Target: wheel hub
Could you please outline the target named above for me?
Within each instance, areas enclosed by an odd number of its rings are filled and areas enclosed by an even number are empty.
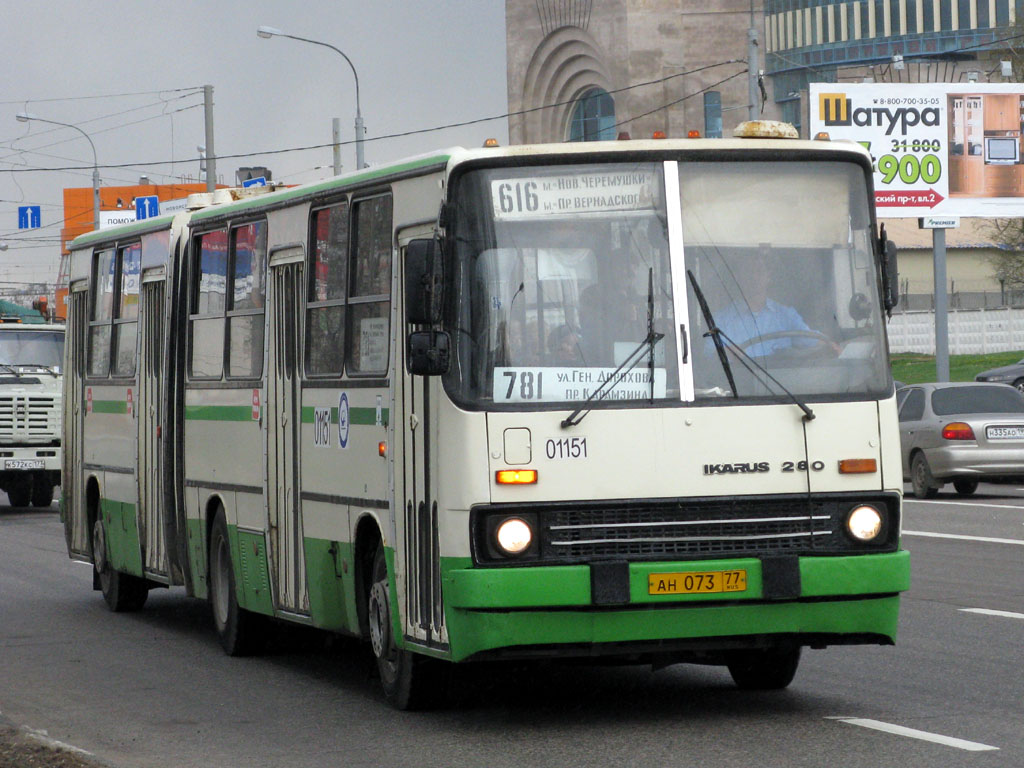
[[[97,573],[101,574],[105,572],[107,568],[105,546],[105,536],[102,521],[98,519],[94,522],[93,533],[93,553],[94,567]]]
[[[376,582],[371,589],[369,599],[369,625],[371,645],[375,656],[379,659],[385,659],[390,645],[390,623],[388,605],[388,598],[386,585],[382,582]]]

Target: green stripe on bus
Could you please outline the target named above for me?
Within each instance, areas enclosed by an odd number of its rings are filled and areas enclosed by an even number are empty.
[[[374,425],[378,424],[376,407],[350,407],[349,412],[350,425]],[[301,421],[305,424],[314,424],[314,406],[302,407]],[[380,424],[388,424],[389,408],[380,408]],[[338,408],[332,406],[330,418],[332,424],[338,424]]]
[[[257,421],[253,417],[253,409],[251,405],[237,406],[199,405],[186,406],[185,413],[185,419],[195,421],[229,421],[233,422],[248,421]]]
[[[119,414],[126,414],[128,410],[126,401],[104,400],[93,400],[91,407],[92,413]]]

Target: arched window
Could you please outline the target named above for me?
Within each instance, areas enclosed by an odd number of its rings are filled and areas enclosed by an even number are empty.
[[[569,141],[588,141],[611,140],[616,139],[614,102],[609,93],[599,88],[593,88],[583,94],[574,106],[569,128]]]

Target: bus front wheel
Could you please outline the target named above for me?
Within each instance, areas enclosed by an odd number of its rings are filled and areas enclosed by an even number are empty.
[[[728,669],[734,681],[739,688],[746,690],[778,690],[787,687],[794,678],[799,664],[800,647],[736,652],[727,662]]]
[[[116,612],[129,612],[141,610],[147,600],[149,587],[145,579],[121,572],[112,567],[109,561],[106,545],[106,537],[102,519],[98,515],[93,524],[92,537],[92,550],[94,567],[102,594],[110,610]]]
[[[390,588],[383,544],[379,544],[374,557],[367,606],[367,613],[370,639],[385,696],[392,705],[401,710],[426,709],[441,700],[446,686],[449,662],[433,660],[397,647],[393,634],[393,624],[390,605]]]

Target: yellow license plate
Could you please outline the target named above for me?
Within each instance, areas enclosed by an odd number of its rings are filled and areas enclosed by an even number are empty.
[[[721,571],[668,573],[649,573],[648,582],[650,595],[707,594],[745,591],[747,587],[747,570],[727,570]]]

